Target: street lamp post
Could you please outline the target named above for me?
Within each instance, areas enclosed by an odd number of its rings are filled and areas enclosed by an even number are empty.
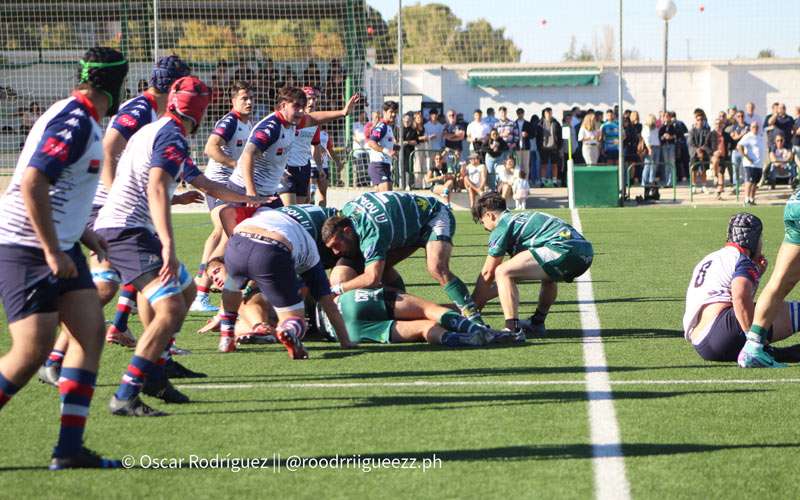
[[[667,73],[668,51],[668,30],[669,22],[675,15],[678,9],[672,0],[658,0],[656,6],[656,11],[660,18],[664,20],[663,55],[663,72],[662,95],[662,111],[667,112]]]

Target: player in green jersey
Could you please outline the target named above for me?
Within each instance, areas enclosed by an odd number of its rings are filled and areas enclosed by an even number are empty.
[[[434,197],[394,192],[365,193],[342,208],[342,216],[332,217],[327,220],[322,229],[323,242],[336,256],[353,259],[363,257],[365,269],[353,279],[341,280],[334,272],[331,276],[334,293],[340,294],[347,291],[362,288],[377,288],[385,285],[403,290],[402,281],[394,270],[394,266],[420,248],[425,247],[427,269],[465,316],[474,321],[480,321],[480,316],[465,284],[450,271],[449,264],[452,251],[452,240],[455,230],[455,220],[450,209]]]
[[[473,219],[491,233],[489,238],[488,255],[477,281],[473,297],[477,306],[481,307],[493,297],[499,296],[505,320],[505,329],[517,331],[523,328],[537,334],[545,334],[544,322],[549,309],[557,297],[557,282],[571,282],[585,272],[591,265],[593,257],[592,245],[578,231],[561,219],[536,211],[511,212],[507,210],[505,200],[497,192],[488,192],[477,200],[472,210]],[[516,282],[526,280],[542,281],[536,312],[530,319],[530,324],[518,321],[519,293]],[[503,263],[505,254],[511,258]],[[491,285],[496,282],[496,291]]]
[[[512,334],[508,332],[493,332],[483,325],[468,320],[455,311],[413,295],[384,288],[357,289],[346,292],[337,298],[338,306],[347,329],[350,342],[354,344],[367,342],[384,343],[425,342],[453,347],[475,347],[503,343],[518,343],[526,341],[524,335]],[[322,322],[327,330],[327,320],[321,312]]]
[[[784,306],[784,300],[800,280],[800,191],[796,191],[788,200],[784,210],[784,239],[779,249],[774,269],[756,304],[752,323],[746,335],[747,340],[738,357],[738,363],[742,368],[755,367],[785,367],[785,364],[777,362],[771,354],[765,350],[764,346],[768,343],[768,332],[776,317],[781,311]]]

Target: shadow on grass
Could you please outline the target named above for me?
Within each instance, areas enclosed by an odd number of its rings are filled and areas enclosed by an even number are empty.
[[[673,398],[681,396],[723,394],[731,396],[736,395],[748,395],[765,391],[753,389],[657,391],[614,391],[613,396],[609,393],[595,392],[590,394],[583,390],[565,391],[530,391],[510,393],[473,393],[429,394],[425,393],[387,396],[367,396],[287,398],[263,399],[249,401],[253,403],[269,404],[270,408],[225,409],[178,412],[174,416],[217,414],[232,414],[300,412],[327,410],[365,409],[391,407],[415,407],[413,411],[450,411],[456,409],[467,409],[505,407],[509,406],[574,403],[607,399],[622,400],[647,400]],[[224,400],[214,401],[197,401],[200,406],[206,404],[225,404]],[[338,401],[343,404],[317,404],[321,402],[333,402]],[[281,407],[287,403],[289,407]]]
[[[432,460],[437,459],[442,461],[438,464],[465,462],[590,459],[596,456],[611,457],[620,455],[603,447],[596,450],[589,444],[575,443],[571,444],[545,444],[526,446],[515,446],[442,450],[410,451],[390,451],[378,453],[362,453],[357,450],[336,455],[306,456],[306,463],[338,460],[339,464],[351,458],[349,469],[357,470],[370,470],[374,461],[397,458],[403,463],[410,464],[410,458],[416,461],[415,466],[420,467],[424,463],[431,467],[435,466]],[[800,448],[800,443],[719,444],[705,443],[633,443],[622,445],[622,457],[650,457],[743,450],[783,450]],[[253,467],[265,467],[275,470],[286,470],[286,459],[275,457],[252,457],[253,461],[259,461]],[[45,471],[47,466],[34,466],[0,467],[0,474],[27,471]],[[189,468],[187,463],[187,469],[194,471],[207,471],[207,469]],[[219,468],[229,468],[232,464],[221,464]],[[242,468],[242,460],[238,459],[237,465]],[[354,457],[359,457],[360,461],[356,462]],[[292,466],[296,467],[297,463],[292,462]]]

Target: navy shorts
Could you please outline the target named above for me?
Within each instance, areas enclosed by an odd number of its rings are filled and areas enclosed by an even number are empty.
[[[309,193],[309,184],[311,176],[311,169],[310,162],[303,166],[286,166],[278,191],[280,194],[289,193],[293,193],[297,196],[307,197]]]
[[[217,207],[225,204],[225,202],[206,193],[205,198],[209,211],[212,211]]]
[[[238,289],[243,289],[249,279],[253,280],[270,303],[278,310],[282,308],[291,308],[302,303],[299,283],[290,251],[285,245],[279,242],[254,240],[235,232],[231,237],[227,244],[224,257],[226,270],[233,286]]]
[[[276,192],[274,195],[276,197],[271,202],[261,205],[271,208],[278,208],[283,207],[282,201]],[[232,183],[228,182],[226,186],[229,190],[239,194],[246,194],[246,190],[245,188]],[[241,207],[245,206],[245,203],[225,202],[221,202],[230,206]]]
[[[719,314],[715,320],[706,336],[694,348],[703,359],[709,361],[737,361],[738,355],[746,341],[745,333],[742,329],[735,315],[733,307],[729,307]],[[769,341],[772,337],[772,329],[770,329],[767,335]]]
[[[759,167],[744,167],[744,182],[757,184],[761,181],[763,170]]]
[[[112,266],[119,274],[124,284],[131,283],[144,274],[161,269],[163,262],[161,254],[163,246],[157,236],[148,229],[141,227],[137,228],[102,228],[97,231],[108,243],[108,258]],[[136,283],[135,286],[140,289],[148,283]]]
[[[319,172],[320,169],[317,167],[313,167],[311,170],[311,179],[317,179],[320,177]],[[330,172],[328,167],[321,169],[324,171],[326,178],[330,179]]]
[[[375,186],[387,182],[392,183],[391,165],[387,163],[377,162],[370,162],[368,166],[368,172],[372,185]]]
[[[89,268],[77,242],[72,248],[66,251],[75,264],[78,272],[77,278],[63,279],[56,278],[52,273],[41,249],[19,245],[0,245],[0,295],[9,324],[22,319],[32,314],[57,312],[58,308],[58,300],[60,296],[71,291],[95,288]]]

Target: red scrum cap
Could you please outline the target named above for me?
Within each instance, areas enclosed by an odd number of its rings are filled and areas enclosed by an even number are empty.
[[[210,100],[211,94],[209,87],[198,78],[194,76],[186,76],[175,81],[170,89],[167,108],[171,112],[183,118],[189,119],[194,125],[192,132],[193,133],[198,129]]]

